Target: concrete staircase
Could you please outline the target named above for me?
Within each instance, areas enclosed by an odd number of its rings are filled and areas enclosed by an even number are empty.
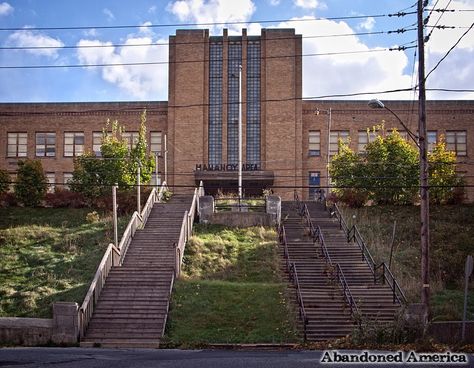
[[[294,263],[298,277],[301,294],[307,319],[306,332],[306,340],[311,341],[324,341],[345,336],[352,332],[354,326],[349,310],[344,302],[342,295],[337,285],[333,283],[328,275],[329,271],[319,245],[314,243],[311,237],[305,234],[305,228],[301,216],[297,213],[295,202],[282,202],[282,218],[285,229],[290,262]]]
[[[81,342],[81,346],[122,347],[158,347],[165,328],[171,291],[173,285],[175,269],[175,245],[178,241],[182,222],[185,211],[190,209],[192,196],[180,195],[173,195],[168,203],[155,203],[144,228],[136,232],[129,247],[122,265],[111,269],[87,329],[85,336]]]
[[[353,318],[343,296],[339,283],[333,279],[334,271],[328,267],[319,244],[314,242],[311,236],[305,234],[307,230],[306,223],[298,212],[296,202],[282,202],[282,218],[286,233],[287,243],[290,262],[294,263],[297,271],[304,306],[307,318],[306,337],[308,341],[323,341],[342,337],[351,333],[355,326]],[[340,229],[338,221],[331,218],[321,203],[306,202],[313,225],[320,227],[324,237],[326,246],[333,265],[339,264],[358,308],[361,317],[374,320],[378,323],[392,322],[401,304],[394,302],[392,289],[388,285],[374,282],[374,276],[369,266],[363,258],[360,250],[356,244],[347,241],[347,235]]]

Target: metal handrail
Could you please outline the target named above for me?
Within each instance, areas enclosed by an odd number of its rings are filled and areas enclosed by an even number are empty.
[[[374,279],[374,283],[375,285],[380,278],[384,284],[386,281],[393,293],[393,300],[395,304],[396,300],[400,304],[406,304],[407,300],[405,295],[388,266],[383,261],[381,264],[377,265],[372,256],[359,230],[355,224],[349,229],[344,220],[341,212],[336,204],[334,204],[331,211],[331,216],[335,215],[339,220],[341,229],[345,229],[347,236],[347,242],[354,241],[361,251],[362,256],[362,260],[365,260],[373,275]],[[377,277],[377,270],[382,267],[382,275]],[[388,280],[390,276],[391,280]]]
[[[326,263],[333,269],[334,268],[329,252],[325,243],[324,237],[321,229],[319,225],[315,227],[312,222],[308,208],[306,204],[304,204],[302,214],[305,218],[308,225],[310,229],[312,238],[320,244],[321,250],[325,259]],[[344,299],[349,306],[352,316],[355,317],[358,311],[357,305],[353,297],[348,284],[345,278],[342,270],[338,263],[336,265],[336,278],[342,289]]]
[[[348,242],[353,241],[357,244],[362,254],[362,259],[365,260],[374,276],[375,281],[376,273],[375,275],[376,264],[367,246],[356,225],[354,225],[349,230],[347,234]]]
[[[400,304],[407,304],[407,299],[403,291],[393,275],[391,271],[384,261],[382,263],[375,268],[375,270],[382,268],[382,273],[381,277],[383,283],[387,282],[393,293],[393,303],[397,302]],[[391,284],[390,282],[391,279]]]
[[[359,310],[354,298],[353,297],[348,284],[345,277],[341,267],[340,266],[338,262],[336,265],[336,276],[338,279],[342,287],[344,299],[349,306],[350,310],[352,316],[357,315],[359,314]]]
[[[304,328],[303,327],[304,333],[304,341],[308,340],[307,339],[307,332],[308,318],[305,310],[304,303],[300,287],[299,280],[297,272],[295,263],[291,263],[290,267],[293,280],[295,287],[296,285],[297,295],[297,301],[298,299],[300,318],[302,319]]]
[[[307,331],[308,319],[306,313],[299,283],[299,281],[295,263],[291,263],[287,243],[286,236],[286,232],[283,224],[280,224],[279,231],[279,239],[284,248],[284,255],[288,272],[290,279],[296,287],[297,291],[297,298],[299,309],[299,313],[300,317],[303,322],[303,327],[304,339],[306,342],[307,336]]]

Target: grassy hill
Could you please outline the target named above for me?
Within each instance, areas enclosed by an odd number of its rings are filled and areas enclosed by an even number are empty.
[[[175,284],[166,336],[166,341],[171,345],[196,345],[208,343],[282,343],[298,341],[295,318],[296,314],[291,308],[285,281],[281,280],[277,239],[275,230],[261,227],[256,227],[244,229],[230,228],[218,225],[196,225],[195,234],[188,243],[185,251],[183,275]]]
[[[0,317],[35,317],[48,318],[52,316],[51,304],[55,301],[72,301],[81,303],[107,246],[113,239],[111,217],[99,217],[92,221],[87,222],[86,217],[91,209],[18,208],[0,208]],[[120,219],[120,227],[124,227],[128,219]]]
[[[430,207],[430,235],[431,239],[430,254],[430,268],[433,314],[435,320],[459,320],[462,316],[464,281],[464,263],[467,255],[474,255],[474,205],[445,205]],[[419,301],[420,289],[420,263],[419,206],[373,206],[354,209],[345,207],[341,208],[349,225],[356,223],[377,263],[384,261],[388,264],[390,255],[390,247],[394,223],[396,220],[396,232],[394,240],[394,251],[392,265],[392,269],[411,302]],[[469,318],[474,320],[474,287],[471,281],[469,300]]]

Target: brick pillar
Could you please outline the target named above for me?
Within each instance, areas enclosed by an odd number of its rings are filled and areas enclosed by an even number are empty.
[[[52,341],[56,344],[74,344],[78,343],[79,331],[78,304],[71,302],[55,302],[53,305],[53,326]]]

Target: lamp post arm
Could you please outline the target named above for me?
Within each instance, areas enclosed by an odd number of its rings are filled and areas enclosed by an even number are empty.
[[[402,126],[407,132],[407,133],[414,142],[419,149],[420,146],[418,140],[418,136],[416,135],[408,129],[408,128],[396,113],[386,106],[384,106],[385,109],[389,111],[392,115],[396,117],[396,118]]]

